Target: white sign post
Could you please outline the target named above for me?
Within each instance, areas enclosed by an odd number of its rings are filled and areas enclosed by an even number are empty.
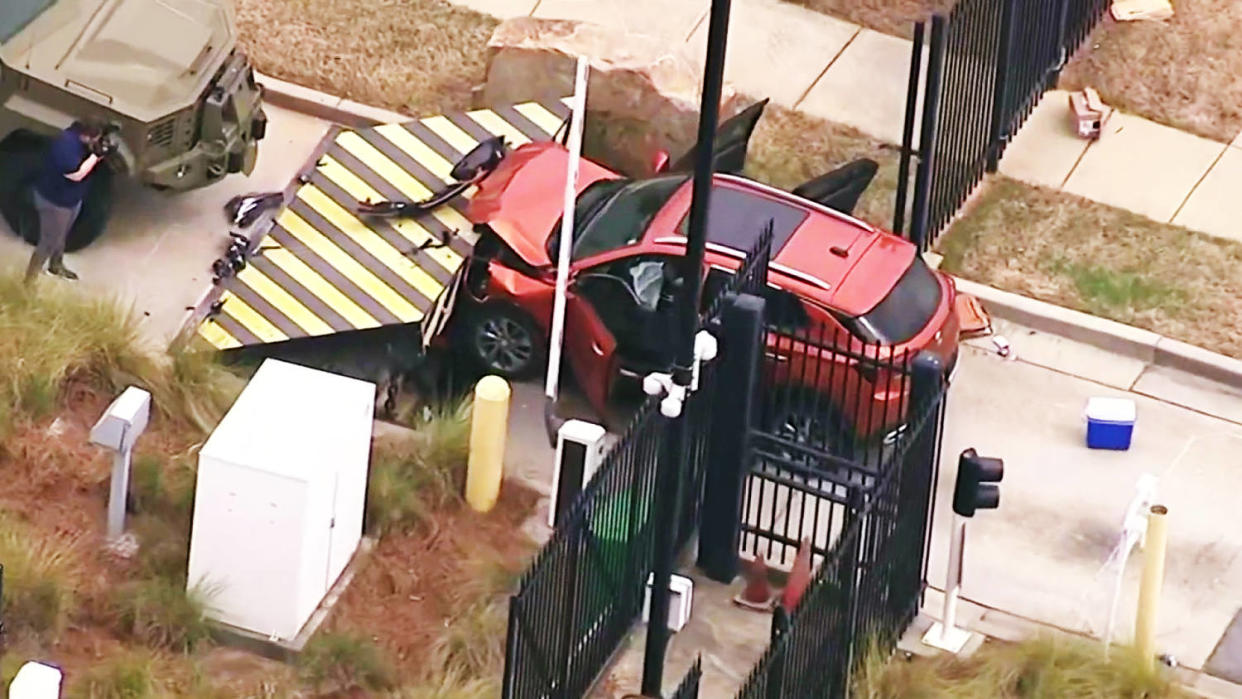
[[[150,409],[150,394],[141,389],[131,386],[115,399],[92,429],[89,438],[91,443],[114,451],[114,456],[108,509],[107,532],[107,542],[115,542],[123,535],[128,485],[133,446],[148,424]]]
[[[575,209],[585,108],[588,63],[586,58],[580,56],[577,61],[574,94],[568,144],[569,155],[558,253],[557,272],[545,394],[549,400],[556,401],[558,389],[565,319],[568,276],[573,237]]]
[[[954,653],[959,654],[971,637],[970,632],[956,627],[956,614],[962,580],[966,518],[953,513],[951,535],[950,550],[945,588],[942,621],[933,624],[922,639],[924,644]]]

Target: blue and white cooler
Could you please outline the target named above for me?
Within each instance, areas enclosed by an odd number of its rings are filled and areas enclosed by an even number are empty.
[[[1136,406],[1133,400],[1124,398],[1093,397],[1088,400],[1086,411],[1087,427],[1086,442],[1089,449],[1128,450],[1131,444],[1136,417]]]

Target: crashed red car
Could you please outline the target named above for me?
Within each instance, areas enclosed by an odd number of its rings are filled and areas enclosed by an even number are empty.
[[[877,347],[887,356],[932,349],[951,367],[956,360],[959,326],[954,309],[955,287],[948,277],[926,266],[913,244],[817,202],[727,172],[740,171],[747,141],[763,104],[722,126],[707,227],[705,297],[732,275],[769,222],[773,233],[767,300],[768,323],[789,330],[818,329],[848,345]],[[583,158],[578,181],[564,348],[579,385],[601,413],[619,377],[640,377],[653,370],[667,370],[672,354],[671,320],[676,314],[665,288],[679,272],[691,199],[691,178],[687,172],[663,172],[647,179],[630,179]],[[508,154],[478,183],[467,212],[481,237],[467,266],[453,337],[457,348],[490,372],[517,378],[543,369],[552,310],[568,151],[557,142],[528,143]],[[869,435],[898,426],[904,385],[834,351],[820,352],[803,344],[776,343],[773,335],[767,346],[800,376],[820,377],[809,388],[827,396],[870,395],[871,406],[838,400],[838,409],[859,434]],[[797,368],[807,362],[847,363],[844,370],[803,371]]]

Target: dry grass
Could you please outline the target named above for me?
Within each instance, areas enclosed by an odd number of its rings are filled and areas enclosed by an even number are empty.
[[[925,20],[935,11],[949,9],[955,4],[953,0],[789,0],[794,3],[822,13],[829,14],[859,25],[884,33],[905,38],[911,38],[913,25],[916,21]]]
[[[393,668],[378,646],[368,639],[357,635],[335,632],[326,632],[313,637],[298,658],[298,667],[303,680],[319,691],[325,689],[344,692],[357,689],[374,691],[392,688],[395,680]]]
[[[899,152],[896,148],[886,146],[852,128],[784,108],[770,103],[754,132],[748,154],[746,173],[755,179],[786,190],[792,189],[815,177],[826,173],[854,159],[868,157],[880,164],[880,170],[861,199],[854,214],[860,218],[888,230],[892,224],[896,189]]]
[[[1242,244],[1193,232],[1071,195],[1022,184],[1002,177],[995,180],[977,203],[940,243],[946,271],[975,281],[1147,329],[1242,359],[1242,338],[1235,329],[1242,326]]]
[[[889,660],[872,651],[864,661],[853,695],[861,699],[1140,699],[1170,699],[1191,696],[1171,685],[1164,673],[1148,673],[1133,652],[1122,649],[1115,650],[1110,661],[1105,661],[1100,644],[1069,638],[1042,638],[1015,644],[988,642],[970,657],[940,656],[931,659]]]
[[[1242,4],[1235,0],[1178,0],[1174,4],[1176,16],[1165,23],[1134,22],[1118,23],[1107,17],[1062,75],[1061,86],[1076,90],[1085,84],[1096,88],[1106,103],[1171,126],[1227,143],[1242,131],[1242,23]]]
[[[420,117],[469,107],[472,86],[483,83],[485,67],[484,46],[497,22],[494,18],[454,6],[444,0],[237,0],[240,41],[260,71],[289,81],[376,106],[405,111]]]

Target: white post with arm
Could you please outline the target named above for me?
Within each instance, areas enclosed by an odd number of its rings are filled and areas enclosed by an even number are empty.
[[[588,65],[587,58],[579,57],[577,61],[571,120],[568,142],[568,169],[564,194],[564,207],[559,242],[556,283],[545,392],[548,399],[553,401],[557,399],[564,332],[568,275],[574,227],[574,212],[576,199],[585,108]]]

